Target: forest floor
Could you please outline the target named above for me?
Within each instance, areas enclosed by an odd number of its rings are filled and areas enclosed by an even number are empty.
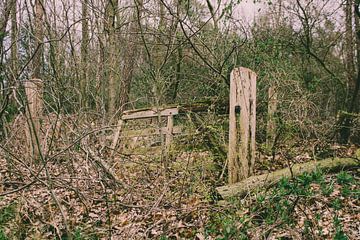
[[[0,150],[0,239],[70,239],[70,233],[73,239],[244,239],[360,239],[360,176],[359,169],[352,169],[337,173],[315,172],[302,175],[294,179],[283,179],[275,186],[250,193],[243,198],[233,198],[225,202],[220,200],[215,187],[225,184],[226,177],[223,173],[223,164],[214,159],[209,152],[199,149],[192,149],[173,153],[171,160],[148,154],[116,154],[110,159],[109,151],[100,148],[99,139],[95,137],[88,137],[64,146],[58,146],[44,155],[43,162],[27,162],[21,153],[24,143],[18,139],[16,145],[3,146]],[[256,169],[256,175],[286,167],[290,164],[309,161],[315,156],[312,148],[306,148],[302,143],[290,151],[285,146],[280,148],[274,156],[259,154]],[[353,156],[355,146],[328,146],[316,151],[317,158],[335,156],[340,157]],[[14,138],[22,136],[18,132]]]

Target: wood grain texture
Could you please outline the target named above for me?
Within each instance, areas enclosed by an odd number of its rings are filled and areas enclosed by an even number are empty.
[[[234,183],[251,175],[255,161],[255,145],[256,117],[256,74],[249,69],[241,67],[233,70],[230,77],[230,85],[229,130],[229,142],[228,161],[229,183]]]

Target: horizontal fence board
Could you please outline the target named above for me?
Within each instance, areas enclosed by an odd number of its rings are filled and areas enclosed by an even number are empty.
[[[121,137],[122,138],[144,137],[147,136],[160,135],[160,130],[157,128],[145,128],[147,129],[133,130],[128,130],[124,131]],[[175,126],[173,129],[172,133],[169,133],[167,127],[162,127],[161,130],[163,135],[170,134],[181,134],[183,131],[183,127],[181,126]]]
[[[158,112],[157,109],[152,109],[136,111],[132,110],[133,111],[128,111],[124,112],[123,117],[122,115],[122,120],[140,119],[147,118],[158,117],[160,114],[160,116],[164,116],[177,115],[179,112],[177,107],[173,107],[175,108],[160,109]]]

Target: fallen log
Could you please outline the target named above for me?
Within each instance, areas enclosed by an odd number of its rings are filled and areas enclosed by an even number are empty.
[[[283,177],[288,177],[301,175],[302,173],[309,172],[313,171],[317,169],[328,171],[334,171],[342,169],[348,169],[352,167],[359,167],[359,156],[356,158],[335,158],[327,159],[319,161],[313,161],[305,163],[292,165],[291,172],[289,168],[288,168],[265,174],[250,177],[242,181],[232,184],[223,186],[216,188],[217,192],[225,199],[234,196],[243,196],[249,192],[261,187],[265,187],[270,186],[274,184],[279,181]]]

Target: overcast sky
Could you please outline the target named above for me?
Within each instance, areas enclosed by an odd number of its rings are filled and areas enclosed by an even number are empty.
[[[234,14],[237,18],[241,18],[244,22],[248,23],[253,21],[255,16],[259,15],[263,11],[266,6],[266,5],[258,3],[254,4],[254,1],[252,0],[243,0],[237,8],[235,9]]]

